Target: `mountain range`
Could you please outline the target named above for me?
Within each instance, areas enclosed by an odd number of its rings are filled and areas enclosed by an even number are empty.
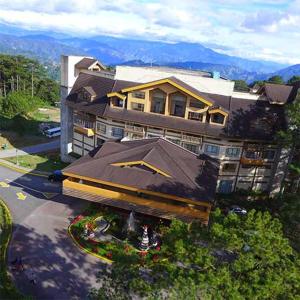
[[[278,74],[287,80],[294,75],[300,75],[300,65],[289,66],[269,61],[250,60],[217,52],[203,45],[195,43],[171,43],[155,41],[148,41],[106,36],[97,36],[85,38],[73,37],[63,34],[52,32],[32,31],[16,27],[0,24],[0,53],[13,54],[20,54],[37,59],[49,68],[57,68],[61,54],[78,55],[87,55],[95,57],[107,65],[125,64],[134,65],[158,65],[209,71],[218,71],[223,76],[230,79],[241,79],[251,82],[255,80],[261,80],[269,78],[274,74]]]

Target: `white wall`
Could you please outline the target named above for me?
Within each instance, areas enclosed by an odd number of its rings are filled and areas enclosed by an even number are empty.
[[[168,68],[150,67],[142,67],[120,66],[116,66],[116,72],[115,79],[130,81],[141,83],[157,80],[173,76],[199,90],[200,91],[214,94],[218,94],[228,96],[232,95],[234,86],[234,82],[228,80],[220,79],[216,79],[204,77],[201,76],[200,72],[195,72],[187,70],[181,70]]]

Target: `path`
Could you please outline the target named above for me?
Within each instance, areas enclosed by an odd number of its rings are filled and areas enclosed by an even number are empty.
[[[0,159],[3,158],[12,157],[16,156],[16,150],[19,156],[22,155],[32,154],[50,151],[50,150],[54,150],[59,149],[60,145],[60,140],[58,139],[55,140],[48,143],[39,144],[22,148],[21,149],[12,149],[4,150],[0,151]]]
[[[6,202],[12,213],[14,225],[14,231],[8,254],[8,260],[11,261],[21,255],[27,271],[33,271],[37,278],[37,285],[31,285],[25,273],[13,273],[18,288],[26,295],[30,295],[37,299],[85,299],[91,287],[97,287],[96,278],[97,272],[106,265],[94,257],[81,252],[73,243],[67,234],[67,228],[71,219],[79,213],[87,203],[79,199],[64,196],[59,194],[51,199],[46,199],[45,192],[49,192],[53,195],[60,192],[60,185],[48,183],[46,178],[34,176],[27,174],[20,174],[14,171],[0,166],[0,196]],[[17,193],[21,193],[27,197],[23,200],[18,199]]]

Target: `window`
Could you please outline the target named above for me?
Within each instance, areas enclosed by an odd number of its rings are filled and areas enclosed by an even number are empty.
[[[133,102],[132,101],[131,107],[133,110],[142,111],[144,111],[144,104]]]
[[[191,112],[189,112],[188,117],[188,119],[193,120],[197,120],[201,122],[203,121],[203,115],[199,113]]]
[[[192,144],[184,143],[183,145],[185,149],[186,149],[194,153],[198,154],[199,152],[199,146],[194,144]]]
[[[219,193],[231,193],[232,191],[233,185],[233,181],[231,180],[221,180],[219,184],[219,190],[218,188]]]
[[[173,94],[171,97],[171,115],[177,116],[179,117],[183,117],[185,116],[186,102],[186,98],[184,95],[180,94]]]
[[[214,123],[220,124],[224,124],[225,116],[219,113],[215,113],[211,115],[211,122]]]
[[[112,136],[122,138],[124,134],[124,130],[121,128],[112,127]]]
[[[224,163],[222,169],[223,172],[235,172],[236,170],[237,164],[233,163]]]
[[[132,97],[140,99],[145,99],[145,92],[137,91],[132,93]]]
[[[260,157],[260,153],[259,151],[247,150],[246,152],[245,150],[245,154],[244,156],[249,159],[259,159]]]
[[[106,125],[105,125],[101,123],[97,123],[97,132],[104,134],[106,134]]]
[[[181,140],[173,138],[167,137],[165,138],[175,144],[180,145],[181,144]]]
[[[275,150],[264,150],[262,154],[262,158],[265,159],[273,160],[275,156]]]
[[[155,113],[164,114],[165,112],[165,108],[166,94],[163,92],[159,90],[157,90],[153,92],[153,94],[151,104],[151,112]]]
[[[226,151],[225,155],[228,157],[238,157],[240,153],[240,148],[227,148]]]
[[[190,103],[190,107],[201,109],[204,109],[206,106],[203,102],[199,101],[197,101],[191,100]]]
[[[219,153],[220,147],[215,145],[211,145],[207,144],[206,146],[205,144],[205,153],[212,155],[219,155]]]
[[[97,146],[100,146],[106,141],[100,138],[97,138],[97,142],[96,140]]]
[[[120,107],[122,108],[124,104],[124,101],[121,99],[115,97],[115,98],[112,99],[112,105],[115,107]]]

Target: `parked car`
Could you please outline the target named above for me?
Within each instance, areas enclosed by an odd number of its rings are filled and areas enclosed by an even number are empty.
[[[239,215],[245,215],[247,214],[247,210],[244,208],[242,208],[238,206],[231,206],[229,212],[230,213],[235,213]]]
[[[62,172],[60,171],[62,170],[57,170],[55,171],[51,174],[48,176],[48,180],[52,182],[61,182],[68,177],[64,176]]]
[[[44,130],[44,135],[48,137],[49,138],[51,138],[56,137],[61,135],[61,127],[56,127],[54,128],[49,129],[45,131]]]

